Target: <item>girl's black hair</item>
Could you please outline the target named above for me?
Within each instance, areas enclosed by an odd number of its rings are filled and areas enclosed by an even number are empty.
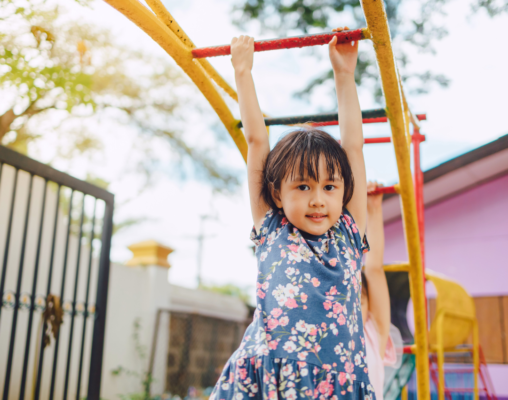
[[[272,188],[276,191],[280,191],[281,183],[284,179],[297,177],[302,179],[306,177],[319,182],[319,158],[324,156],[329,179],[333,180],[336,173],[343,177],[344,187],[343,206],[346,206],[352,197],[354,189],[354,180],[351,167],[346,153],[337,140],[327,133],[317,129],[300,129],[289,133],[280,139],[276,146],[272,149],[267,157],[263,171],[261,197],[272,209],[278,209],[272,197]]]

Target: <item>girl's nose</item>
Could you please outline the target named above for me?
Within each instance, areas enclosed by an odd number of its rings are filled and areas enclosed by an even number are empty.
[[[318,190],[314,192],[311,199],[310,204],[311,207],[320,207],[324,206],[323,198],[322,193]]]

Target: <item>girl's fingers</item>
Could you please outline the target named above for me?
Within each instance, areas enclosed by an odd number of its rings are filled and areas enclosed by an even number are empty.
[[[330,48],[331,46],[335,46],[337,42],[337,37],[335,36],[334,35],[329,43]]]

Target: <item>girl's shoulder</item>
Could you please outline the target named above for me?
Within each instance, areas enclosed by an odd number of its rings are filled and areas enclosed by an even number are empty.
[[[359,231],[357,227],[354,219],[350,212],[345,208],[344,208],[342,213],[339,219],[332,229],[342,234],[346,235],[349,239],[352,247],[358,250],[360,254],[368,252],[370,249],[367,239],[366,235],[360,237]]]
[[[288,224],[288,221],[282,210],[278,210],[270,209],[266,213],[261,225],[259,232],[257,232],[254,226],[252,230],[250,237],[256,246],[260,246],[264,244],[266,240],[271,234],[275,235],[282,228]]]

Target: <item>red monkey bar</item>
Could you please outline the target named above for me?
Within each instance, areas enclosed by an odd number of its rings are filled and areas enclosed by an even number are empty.
[[[353,30],[306,35],[286,38],[263,40],[254,42],[254,51],[258,52],[283,49],[298,48],[314,46],[328,44],[335,35],[337,38],[337,43],[344,43],[366,39],[365,32],[367,28]],[[218,46],[192,49],[193,58],[203,58],[230,55],[230,44]]]

